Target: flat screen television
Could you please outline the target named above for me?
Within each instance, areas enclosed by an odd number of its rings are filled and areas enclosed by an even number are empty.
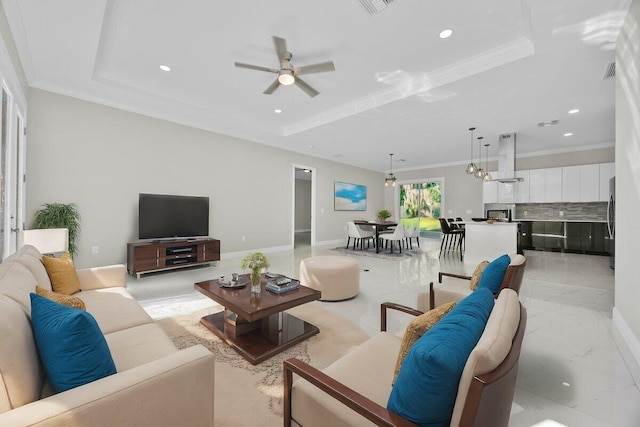
[[[139,239],[166,239],[171,238],[209,236],[209,197],[207,197],[149,194],[139,193]]]

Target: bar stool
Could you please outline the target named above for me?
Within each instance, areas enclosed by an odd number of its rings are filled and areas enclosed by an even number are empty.
[[[442,238],[440,250],[440,255],[441,257],[444,251],[451,251],[456,249],[456,246],[460,251],[460,255],[461,261],[463,256],[462,253],[462,243],[464,235],[464,229],[457,228],[453,229],[450,226],[449,222],[444,218],[439,218],[442,234]]]

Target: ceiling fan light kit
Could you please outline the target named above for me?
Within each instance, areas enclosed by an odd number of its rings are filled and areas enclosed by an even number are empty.
[[[289,86],[294,84],[304,91],[308,96],[313,97],[317,96],[319,92],[301,79],[300,80],[299,75],[335,71],[335,67],[332,61],[318,63],[300,67],[296,67],[291,64],[292,53],[287,51],[286,40],[279,37],[274,36],[272,37],[280,66],[278,69],[236,62],[235,63],[236,68],[243,68],[273,73],[277,74],[277,78],[262,94],[272,94],[280,85]]]
[[[278,82],[282,85],[286,86],[291,85],[295,83],[295,79],[293,70],[287,69],[281,69],[279,72],[278,78]]]

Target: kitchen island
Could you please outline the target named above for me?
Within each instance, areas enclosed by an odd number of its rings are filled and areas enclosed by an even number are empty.
[[[484,260],[491,261],[504,254],[513,254],[517,252],[518,246],[518,222],[499,222],[497,221],[492,224],[485,222],[465,222],[465,242],[464,263],[477,264]]]

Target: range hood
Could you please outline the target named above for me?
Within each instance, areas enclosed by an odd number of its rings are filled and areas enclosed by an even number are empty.
[[[499,149],[498,172],[498,177],[492,180],[493,181],[503,183],[510,183],[523,182],[524,178],[515,176],[515,159],[516,137],[516,133],[507,133],[499,136]]]

